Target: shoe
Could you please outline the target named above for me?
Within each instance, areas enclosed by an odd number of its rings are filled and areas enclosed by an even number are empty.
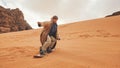
[[[47,47],[47,53],[51,53],[52,51],[53,50],[49,47],[48,49]]]
[[[41,48],[40,51],[41,56],[42,55],[46,55],[47,52],[42,50]]]

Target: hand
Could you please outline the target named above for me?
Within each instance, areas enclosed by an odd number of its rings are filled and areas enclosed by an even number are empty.
[[[41,22],[37,22],[39,27],[43,26],[41,24]]]
[[[62,40],[59,38],[57,38],[57,40]]]

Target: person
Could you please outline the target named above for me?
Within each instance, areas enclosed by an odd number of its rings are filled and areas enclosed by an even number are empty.
[[[59,25],[57,25],[58,17],[57,16],[53,16],[51,19],[51,21],[46,21],[42,23],[40,22],[38,22],[38,26],[40,27],[43,26],[43,30],[40,36],[40,41],[42,45],[40,48],[40,54],[39,54],[33,57],[37,58],[41,58],[47,54],[47,53],[51,53],[55,47],[58,39],[59,41],[60,39],[58,32],[57,26]]]

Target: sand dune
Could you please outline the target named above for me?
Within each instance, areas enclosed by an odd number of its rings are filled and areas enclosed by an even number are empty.
[[[37,54],[41,45],[39,41],[39,35],[41,31],[41,29],[31,30],[27,31],[15,32],[3,34],[0,34],[0,68],[120,68],[120,16],[114,16],[116,17],[104,18],[98,19],[85,21],[81,22],[76,22],[71,24],[63,25],[59,26],[59,32],[62,40],[58,42],[58,44],[55,51],[41,59],[35,59],[34,60],[33,55]]]

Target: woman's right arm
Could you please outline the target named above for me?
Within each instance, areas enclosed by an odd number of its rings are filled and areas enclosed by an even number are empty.
[[[48,21],[44,21],[46,22],[38,22],[38,26],[40,27],[44,27],[49,24],[51,23]]]

